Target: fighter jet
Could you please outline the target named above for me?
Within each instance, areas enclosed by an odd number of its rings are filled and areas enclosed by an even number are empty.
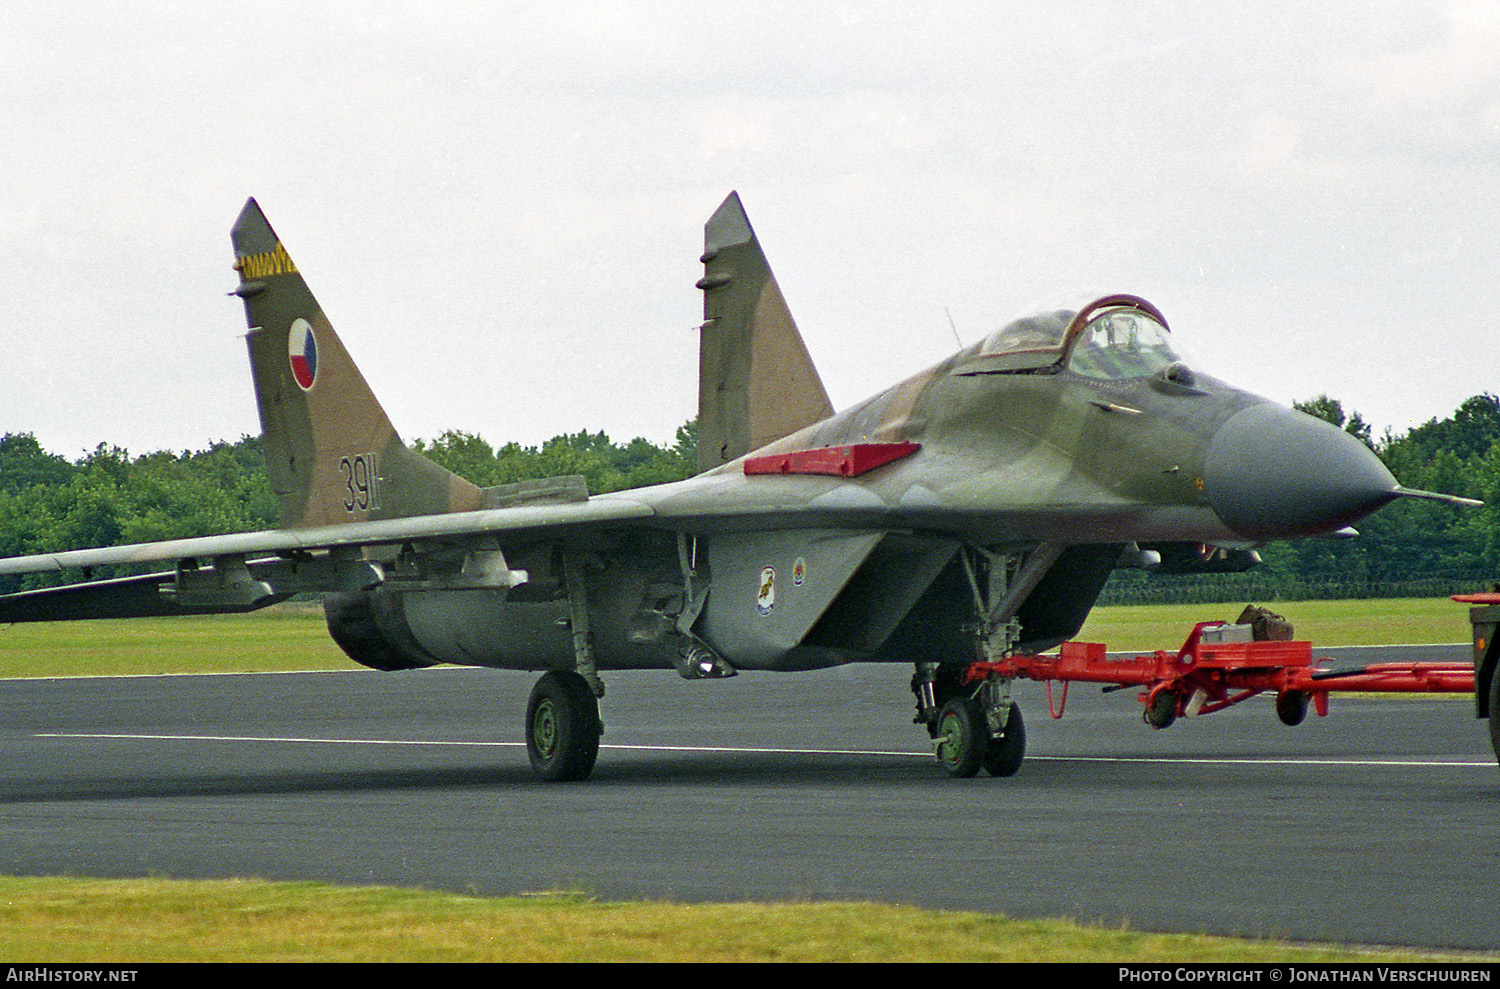
[[[689,678],[730,677],[740,670],[797,671],[857,662],[910,664],[918,713],[948,774],[1010,776],[1024,758],[1024,722],[1004,677],[973,674],[981,661],[1045,650],[1075,635],[1114,568],[1152,566],[1171,571],[1247,569],[1264,541],[1332,533],[1401,496],[1446,497],[1403,489],[1367,447],[1333,426],[1230,386],[1181,359],[1163,314],[1143,298],[1121,293],[1027,315],[863,403],[836,414],[736,193],[706,222],[698,420],[699,474],[679,483],[593,496],[577,476],[479,489],[404,445],[255,200],[248,201],[231,231],[269,477],[280,504],[281,529],[0,560],[0,574],[166,563],[158,572],[0,597],[0,622],[250,611],[308,592],[322,596],[330,636],[356,662],[382,671],[455,664],[541,672],[524,717],[529,760],[544,780],[583,780],[597,763],[605,676],[614,669],[667,669]]]

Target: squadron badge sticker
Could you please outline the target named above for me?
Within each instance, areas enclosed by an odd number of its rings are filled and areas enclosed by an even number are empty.
[[[302,391],[310,391],[316,381],[318,361],[317,341],[311,326],[306,319],[297,318],[291,325],[288,337],[288,344],[290,364],[293,376]]]
[[[775,602],[775,581],[776,575],[774,567],[766,567],[761,572],[758,586],[757,605],[760,614],[767,615],[771,613]]]

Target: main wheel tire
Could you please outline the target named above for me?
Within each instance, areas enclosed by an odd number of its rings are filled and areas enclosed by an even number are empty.
[[[1489,692],[1489,725],[1492,748],[1500,762],[1500,670],[1496,670],[1492,675]]]
[[[944,704],[938,718],[935,737],[938,741],[936,752],[938,761],[948,775],[958,778],[967,778],[976,775],[985,756],[988,734],[986,717],[980,705],[970,698],[956,697]]]
[[[535,686],[531,694],[526,713],[526,735],[528,755],[533,768],[544,781],[577,781],[589,777],[597,759],[602,725],[599,717],[597,700],[585,679],[574,671],[553,671],[544,675]]]
[[[1024,759],[1026,741],[1024,723],[1019,706],[1011,702],[1005,729],[1001,737],[988,740],[983,759],[983,766],[986,772],[995,777],[1008,777],[1014,775],[1020,768]]]

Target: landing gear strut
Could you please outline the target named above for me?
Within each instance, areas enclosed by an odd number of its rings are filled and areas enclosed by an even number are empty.
[[[575,781],[587,778],[595,765],[603,726],[599,716],[597,699],[585,678],[574,671],[552,671],[542,677],[532,691],[526,714],[526,736],[528,755],[533,768],[544,781]]]

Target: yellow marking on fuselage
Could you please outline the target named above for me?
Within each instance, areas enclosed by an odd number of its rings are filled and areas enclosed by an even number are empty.
[[[259,254],[247,255],[240,258],[237,266],[245,279],[258,279],[277,275],[296,274],[297,270],[293,262],[279,241],[273,251]]]

